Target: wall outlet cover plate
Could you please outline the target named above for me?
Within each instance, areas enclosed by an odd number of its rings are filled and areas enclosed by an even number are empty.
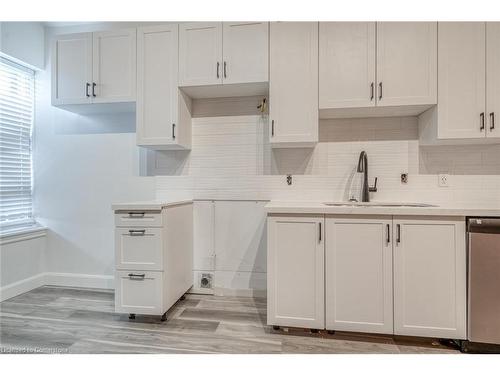
[[[449,185],[449,180],[450,178],[449,174],[439,174],[438,177],[438,186],[443,187],[448,187]]]

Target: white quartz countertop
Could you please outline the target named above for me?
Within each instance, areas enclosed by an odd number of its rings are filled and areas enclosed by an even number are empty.
[[[500,216],[500,207],[473,205],[459,205],[453,206],[449,205],[445,205],[434,207],[395,207],[367,206],[330,206],[326,205],[322,202],[275,201],[270,201],[265,207],[268,214],[340,214],[363,215],[412,215],[435,216],[480,216],[484,217],[489,216]],[[385,203],[383,202],[371,202],[374,203]]]
[[[192,203],[192,200],[173,200],[171,201],[143,201],[131,202],[115,203],[111,205],[113,211],[122,210],[160,210],[166,207],[177,205],[186,204]]]

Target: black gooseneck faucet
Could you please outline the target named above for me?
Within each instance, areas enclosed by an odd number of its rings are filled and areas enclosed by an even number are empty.
[[[375,183],[373,187],[369,187],[368,182],[368,162],[367,153],[364,151],[362,151],[359,156],[357,171],[359,173],[363,173],[363,179],[361,193],[361,202],[369,202],[370,198],[369,197],[369,192],[377,192],[377,176],[375,179]]]

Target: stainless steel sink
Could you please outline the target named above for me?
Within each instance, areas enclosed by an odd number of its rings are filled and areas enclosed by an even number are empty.
[[[324,202],[324,204],[328,206],[345,207],[439,207],[436,205],[422,203],[418,203],[396,202]]]

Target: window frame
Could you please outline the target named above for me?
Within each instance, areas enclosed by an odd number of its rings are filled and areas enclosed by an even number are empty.
[[[36,70],[21,64],[0,53],[0,62],[2,65],[6,65],[16,70],[21,74],[25,73],[31,80],[31,117],[28,140],[29,146],[29,156],[30,180],[29,184],[30,190],[30,208],[29,215],[24,217],[10,220],[0,220],[0,235],[7,233],[18,232],[25,228],[29,230],[39,225],[36,222],[34,214],[34,185],[33,150],[33,138],[35,117],[36,95]],[[0,195],[0,207],[2,207],[2,199]],[[19,135],[20,140],[24,138]],[[23,164],[20,160],[19,165]],[[0,153],[0,161],[2,157]]]

